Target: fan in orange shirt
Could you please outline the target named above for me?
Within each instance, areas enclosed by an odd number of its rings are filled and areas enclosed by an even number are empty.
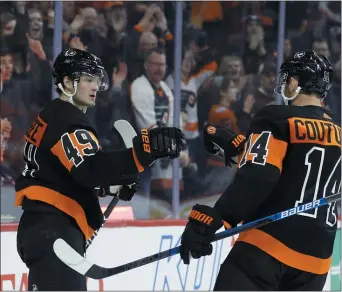
[[[237,124],[237,118],[235,113],[230,108],[233,103],[237,101],[238,94],[239,90],[234,84],[231,78],[226,76],[223,80],[220,89],[220,96],[219,103],[214,104],[211,109],[209,113],[208,119],[208,123],[213,124],[226,126],[235,132],[235,133],[240,134],[241,132]],[[221,157],[213,155],[209,155],[206,161],[206,165],[216,167],[225,168],[225,164],[223,159]]]
[[[239,90],[236,86],[234,86],[233,82],[230,77],[225,77],[220,88],[220,99],[219,104],[214,104],[211,109],[209,113],[208,122],[211,124],[225,125],[238,134],[241,132],[237,124],[237,118],[234,112],[230,108],[233,103],[237,101],[238,94]]]

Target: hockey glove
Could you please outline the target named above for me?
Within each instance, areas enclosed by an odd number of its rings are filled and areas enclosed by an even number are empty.
[[[144,166],[148,166],[152,164],[156,159],[163,158],[169,158],[171,159],[178,158],[180,153],[185,146],[185,139],[184,135],[180,129],[173,127],[157,127],[159,128],[146,129],[142,129],[140,134],[133,138],[133,146],[138,159],[140,163]]]
[[[213,154],[218,154],[220,151],[220,149],[224,151],[225,164],[231,166],[231,162],[236,163],[232,158],[238,155],[243,149],[244,143],[246,142],[246,138],[242,135],[238,135],[234,132],[228,128],[217,125],[211,125],[209,124],[204,127],[203,131],[204,139],[204,143],[207,151]]]
[[[220,216],[215,209],[208,206],[196,204],[190,213],[189,220],[182,235],[181,239],[180,256],[184,263],[188,265],[190,262],[190,253],[195,260],[203,256],[210,255],[212,252],[212,246],[211,242],[217,230],[221,228],[223,224]]]
[[[137,191],[137,187],[136,184],[134,184],[130,186],[125,185],[119,190],[118,195],[119,199],[123,201],[130,201],[133,197],[136,191]]]

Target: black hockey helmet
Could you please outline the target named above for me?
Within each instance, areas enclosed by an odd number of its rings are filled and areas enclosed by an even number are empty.
[[[301,52],[297,52],[293,57],[288,59],[281,65],[279,79],[281,90],[281,94],[286,104],[288,100],[293,100],[301,91],[310,94],[319,94],[323,99],[326,95],[332,84],[332,76],[333,70],[330,62],[325,56],[319,55],[312,51],[303,51]],[[290,97],[286,97],[284,93],[284,89],[287,82],[289,81],[290,77],[297,77],[299,85],[294,96]]]
[[[99,78],[99,90],[102,91],[107,90],[109,85],[109,81],[108,76],[100,58],[96,57],[96,56],[85,51],[80,50],[76,49],[66,49],[59,54],[56,59],[53,66],[53,72],[54,84],[60,88],[64,77],[67,76],[71,78],[75,82],[79,81],[79,78],[83,75],[87,75]]]

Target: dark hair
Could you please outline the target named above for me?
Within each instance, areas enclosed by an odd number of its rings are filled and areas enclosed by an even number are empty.
[[[162,55],[166,55],[165,52],[165,50],[161,48],[154,48],[152,49],[147,51],[144,56],[144,62],[147,62],[150,56],[154,53]]]
[[[270,62],[263,64],[263,68],[260,74],[262,76],[270,77],[271,76],[276,76],[277,74],[277,69],[275,64]]]
[[[207,33],[201,30],[194,40],[195,44],[201,49],[205,47],[210,45],[210,42],[209,37]]]

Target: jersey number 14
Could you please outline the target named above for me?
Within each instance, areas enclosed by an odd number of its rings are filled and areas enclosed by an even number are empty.
[[[295,207],[301,204],[319,199],[328,196],[332,195],[341,191],[341,169],[340,165],[341,161],[341,156],[337,161],[333,167],[331,172],[326,180],[322,180],[321,178],[325,155],[325,149],[320,147],[314,146],[307,153],[305,157],[305,164],[307,167],[307,171],[302,188],[300,200],[296,201]],[[326,224],[332,228],[337,222],[336,206],[336,202],[332,202],[328,207],[326,217]],[[305,216],[313,218],[317,218],[317,214],[322,211],[316,208],[310,211],[301,213],[299,215]],[[308,182],[313,182],[311,181],[316,181],[312,187],[313,190],[308,191]],[[308,197],[310,193],[310,198]]]

